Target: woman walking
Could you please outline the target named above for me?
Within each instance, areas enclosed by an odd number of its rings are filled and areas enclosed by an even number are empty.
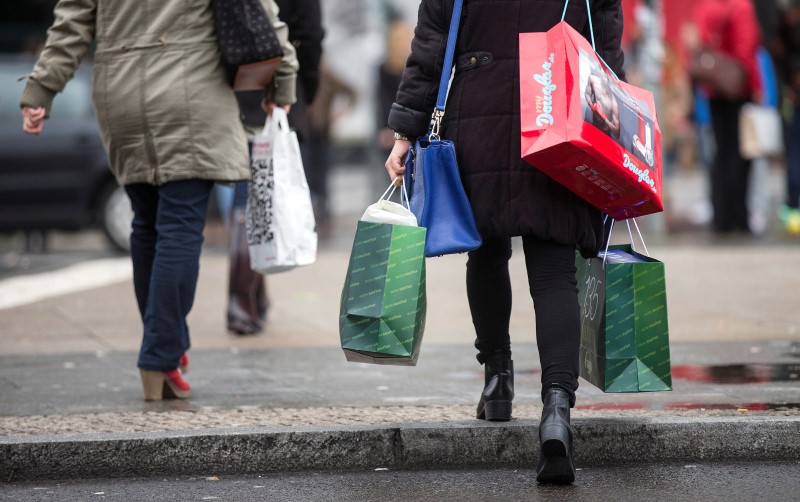
[[[190,397],[190,387],[179,368],[188,365],[189,331],[186,320],[194,299],[209,194],[215,181],[232,182],[249,178],[247,143],[236,100],[220,60],[210,0],[165,0],[161,2],[93,0],[60,0],[55,9],[55,21],[48,33],[47,43],[28,80],[21,101],[24,131],[39,135],[49,114],[54,96],[67,84],[92,42],[96,42],[93,91],[95,109],[110,166],[119,183],[124,185],[132,204],[134,215],[131,249],[135,295],[143,323],[143,339],[138,361],[146,400]],[[268,103],[291,104],[295,99],[295,69],[282,64],[266,93]],[[278,19],[274,0],[262,0],[274,23]]]
[[[466,277],[468,301],[476,334],[477,359],[485,367],[485,386],[478,405],[477,419],[510,420],[514,388],[513,365],[509,329],[511,306],[511,289],[508,265],[512,250],[511,237],[522,236],[529,285],[536,312],[536,332],[542,370],[542,398],[544,405],[539,431],[541,451],[536,480],[546,483],[573,482],[575,474],[572,430],[569,424],[570,408],[574,406],[579,372],[578,358],[580,338],[579,309],[576,284],[575,248],[587,257],[596,255],[604,241],[602,213],[520,158],[520,119],[518,33],[547,31],[561,20],[565,0],[525,0],[507,1],[465,0],[457,39],[454,76],[445,110],[443,137],[455,142],[463,182],[484,241],[482,246],[468,255]],[[423,0],[410,56],[388,122],[397,139],[385,166],[393,179],[405,172],[404,160],[412,139],[425,134],[434,109],[453,0]],[[599,54],[618,75],[622,76],[623,55],[620,46],[623,25],[620,0],[590,0],[590,10]],[[574,0],[568,3],[565,20],[588,38],[590,31],[586,0]]]

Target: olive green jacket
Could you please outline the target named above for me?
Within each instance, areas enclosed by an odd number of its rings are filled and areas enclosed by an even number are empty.
[[[246,139],[234,93],[227,82],[216,43],[211,0],[60,0],[55,9],[55,21],[49,30],[46,44],[29,78],[21,100],[21,106],[46,107],[48,115],[54,96],[64,88],[92,43],[96,41],[95,63],[93,70],[93,101],[98,122],[113,173],[121,184],[141,183],[160,184],[181,179],[204,179],[220,181],[235,181],[249,178],[249,159]],[[281,105],[295,102],[295,80],[297,65],[294,48],[288,41],[288,27],[277,18],[278,8],[273,0],[262,0],[283,44],[285,54],[267,96]]]

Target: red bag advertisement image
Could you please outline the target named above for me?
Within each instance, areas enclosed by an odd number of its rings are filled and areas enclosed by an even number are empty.
[[[520,41],[521,157],[617,221],[663,211],[661,156],[661,134],[652,93],[618,80],[607,68],[585,38],[563,21],[545,33],[521,33]]]

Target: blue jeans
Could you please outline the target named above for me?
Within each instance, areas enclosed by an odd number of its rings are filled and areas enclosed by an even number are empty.
[[[143,339],[137,366],[144,370],[163,371],[173,370],[179,366],[180,357],[189,349],[190,343],[186,318],[193,304],[199,270],[199,261],[208,204],[213,182],[204,180],[173,181],[160,186],[145,184],[132,184],[125,187],[132,204],[134,216],[131,238],[131,252],[135,293],[144,328]]]

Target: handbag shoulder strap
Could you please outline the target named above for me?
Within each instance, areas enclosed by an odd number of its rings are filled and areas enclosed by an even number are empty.
[[[460,21],[463,0],[455,0],[447,39],[447,43],[440,81],[439,89],[436,106],[436,109],[442,112],[444,111],[449,82],[452,68],[455,48]]]
[[[439,131],[444,114],[445,106],[453,64],[454,55],[461,15],[463,0],[454,0],[453,11],[448,32],[445,56],[442,68],[436,105],[435,110],[433,114],[431,128],[428,136],[433,139],[439,137]]]

